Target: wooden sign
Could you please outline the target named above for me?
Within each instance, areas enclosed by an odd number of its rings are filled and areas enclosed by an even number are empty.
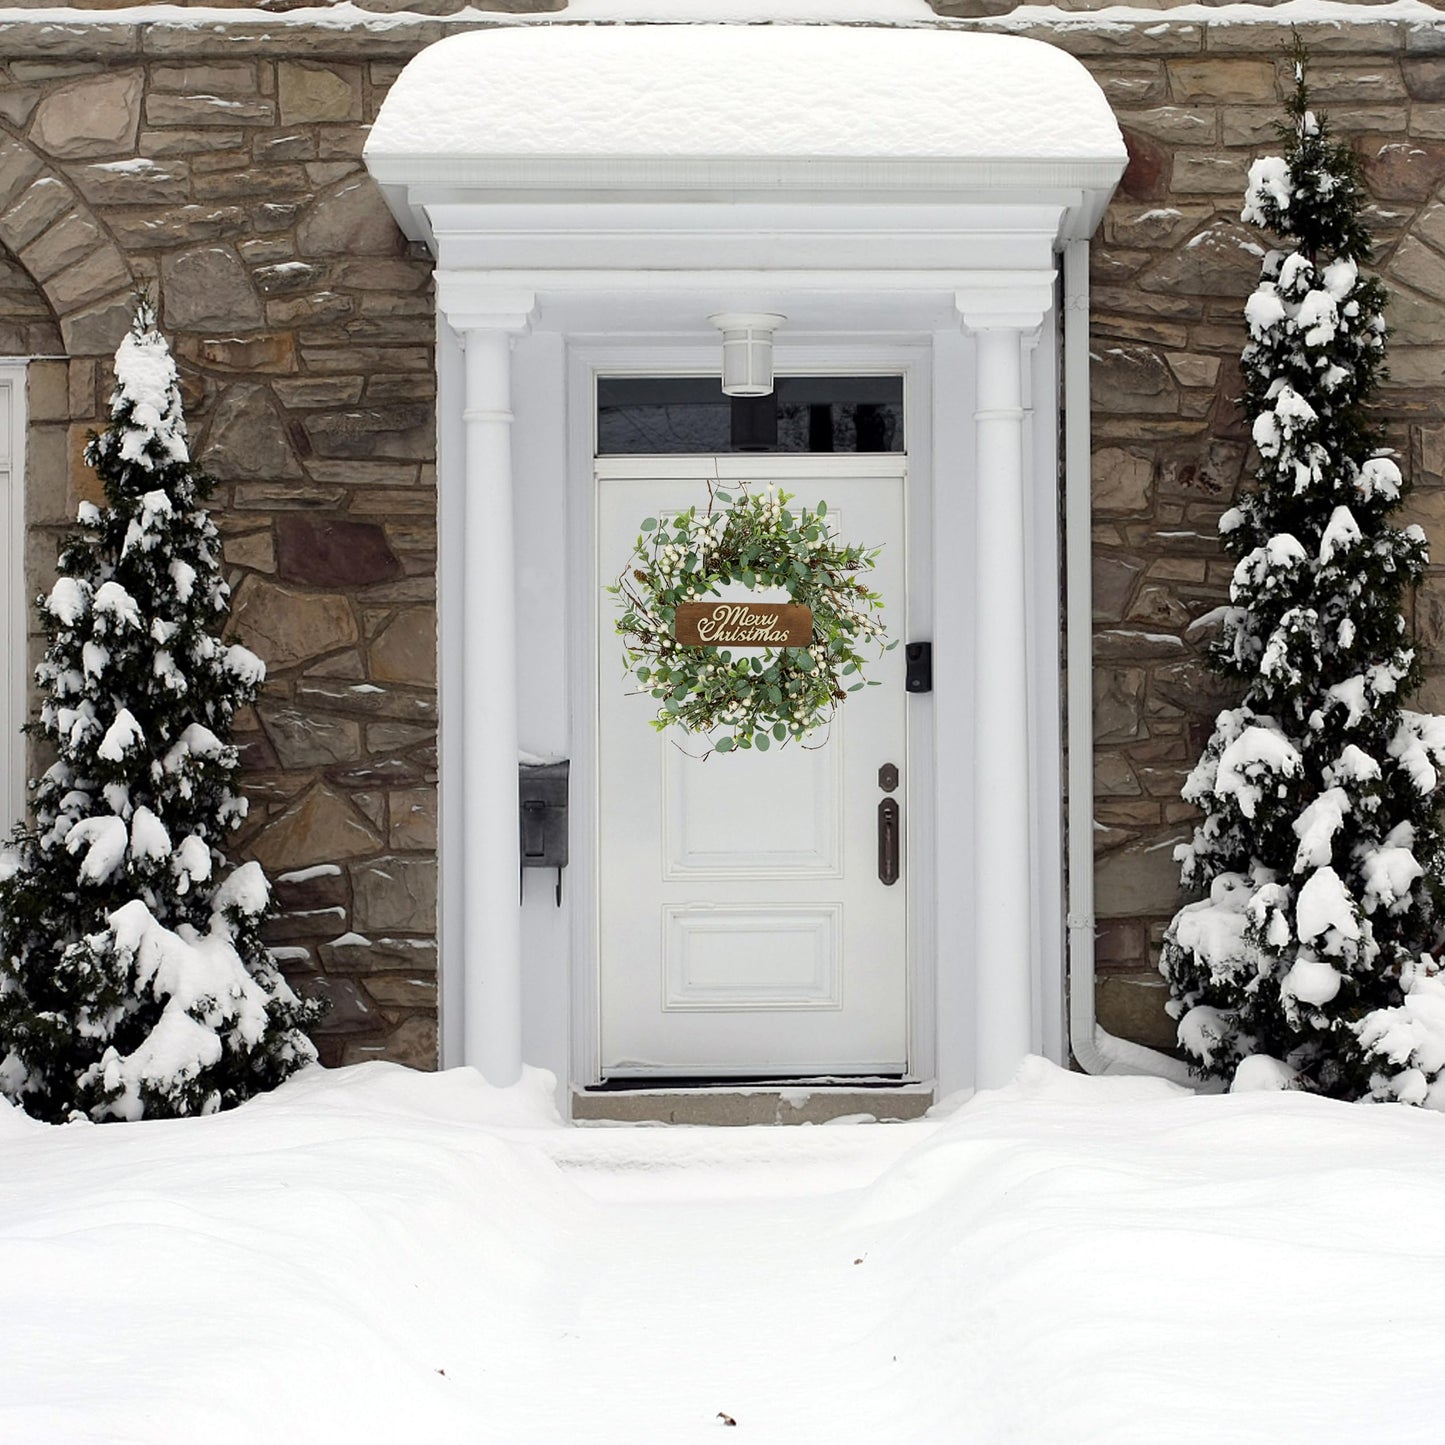
[[[805,647],[812,641],[812,613],[807,605],[718,601],[680,604],[675,611],[674,633],[677,641],[690,646],[749,647]]]

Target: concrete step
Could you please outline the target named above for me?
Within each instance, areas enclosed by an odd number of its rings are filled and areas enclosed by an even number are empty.
[[[715,1085],[682,1088],[574,1089],[572,1093],[572,1120],[577,1123],[671,1124],[717,1126],[822,1124],[845,1119],[863,1122],[866,1115],[881,1122],[921,1117],[935,1100],[931,1083],[891,1084],[873,1087],[804,1083],[793,1084]]]

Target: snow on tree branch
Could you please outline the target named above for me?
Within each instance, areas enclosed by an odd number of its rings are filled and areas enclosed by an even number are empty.
[[[144,301],[118,351],[110,424],[86,448],[86,459],[104,484],[106,505],[83,504],[60,559],[58,580],[37,605],[49,644],[35,675],[43,700],[33,730],[54,751],[55,763],[32,785],[33,825],[14,836],[0,872],[0,1090],[40,1119],[127,1119],[206,1112],[236,1104],[316,1057],[304,1032],[320,1011],[291,992],[260,936],[270,892],[258,863],[230,867],[224,843],[245,815],[230,727],[237,709],[253,701],[266,673],[256,654],[214,635],[229,609],[218,536],[203,505],[210,481],[190,462],[175,362]]]
[[[1182,794],[1204,814],[1179,856],[1185,885],[1207,896],[1180,909],[1168,929],[1160,957],[1181,1045],[1200,1072],[1242,1088],[1300,1088],[1348,1099],[1390,1099],[1445,1108],[1445,985],[1435,958],[1445,886],[1445,848],[1438,811],[1444,789],[1445,719],[1403,708],[1420,675],[1401,609],[1405,590],[1419,583],[1426,561],[1423,532],[1389,522],[1406,489],[1400,469],[1367,409],[1385,360],[1384,289],[1363,270],[1371,255],[1357,162],[1309,105],[1303,53],[1298,51],[1284,153],[1252,164],[1242,216],[1282,242],[1264,256],[1259,285],[1245,304],[1244,395],[1258,459],[1256,486],[1220,519],[1222,544],[1238,560],[1212,660],[1243,687],[1241,703],[1224,711]]]

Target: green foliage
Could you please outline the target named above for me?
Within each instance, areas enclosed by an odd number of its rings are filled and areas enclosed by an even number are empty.
[[[615,628],[625,641],[626,667],[660,706],[652,726],[713,735],[712,748],[719,753],[781,746],[826,724],[847,695],[872,684],[864,675],[863,647],[891,648],[877,614],[884,602],[861,579],[876,563],[877,551],[840,544],[827,520],[826,501],[811,510],[789,508],[794,496],[786,492],[750,493],[741,486],[736,495],[710,486],[707,508],[692,507],[666,520],[644,518],[632,557],[609,592],[618,597],[622,614]],[[720,595],[723,587],[740,583],[745,589],[778,588],[812,611],[812,639],[807,647],[784,647],[738,656],[725,647],[682,645],[673,637],[677,607]]]
[[[190,460],[173,361],[144,300],[119,352],[110,426],[90,440],[84,456],[104,485],[105,507],[81,506],[77,530],[60,553],[57,583],[37,602],[48,645],[36,673],[42,704],[30,731],[54,761],[32,787],[33,826],[18,829],[0,867],[0,1089],[40,1119],[135,1117],[195,1113],[235,1104],[316,1056],[301,1031],[319,1015],[288,989],[260,936],[269,896],[259,865],[248,864],[225,877],[225,841],[246,814],[230,732],[235,710],[253,701],[265,673],[259,657],[216,636],[229,611],[218,536],[203,506],[211,482]]]
[[[1401,614],[1405,591],[1420,580],[1427,559],[1422,531],[1390,524],[1406,486],[1368,406],[1384,370],[1384,289],[1359,269],[1371,254],[1358,163],[1311,108],[1299,49],[1284,155],[1254,162],[1243,215],[1287,244],[1265,257],[1260,285],[1245,306],[1250,338],[1241,358],[1257,459],[1256,484],[1220,521],[1224,547],[1238,561],[1212,660],[1245,687],[1241,706],[1224,711],[1183,795],[1205,812],[1190,844],[1180,850],[1185,885],[1208,895],[1175,915],[1159,963],[1170,985],[1181,1041],[1201,1073],[1231,1081],[1248,1058],[1256,1077],[1346,1098],[1375,1097],[1434,1102],[1438,1066],[1412,1044],[1425,998],[1439,987],[1433,957],[1445,850],[1437,812],[1445,754],[1445,721],[1402,708],[1421,671]]]

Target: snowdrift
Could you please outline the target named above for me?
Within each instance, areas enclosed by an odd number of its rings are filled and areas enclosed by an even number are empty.
[[[422,1076],[388,1064],[305,1072],[273,1094],[219,1117],[113,1126],[42,1126],[0,1107],[0,1290],[10,1327],[0,1366],[0,1439],[47,1445],[225,1445],[239,1441],[682,1442],[714,1440],[730,1415],[744,1440],[772,1442],[1147,1442],[1437,1440],[1445,1387],[1428,1341],[1445,1325],[1445,1244],[1431,1223],[1445,1184],[1445,1119],[1401,1106],[1349,1106],[1288,1093],[1201,1097],[1156,1081],[1086,1079],[1031,1060],[1012,1086],[914,1124],[783,1130],[567,1129],[557,1119],[546,1074],[497,1092],[467,1069]]]

